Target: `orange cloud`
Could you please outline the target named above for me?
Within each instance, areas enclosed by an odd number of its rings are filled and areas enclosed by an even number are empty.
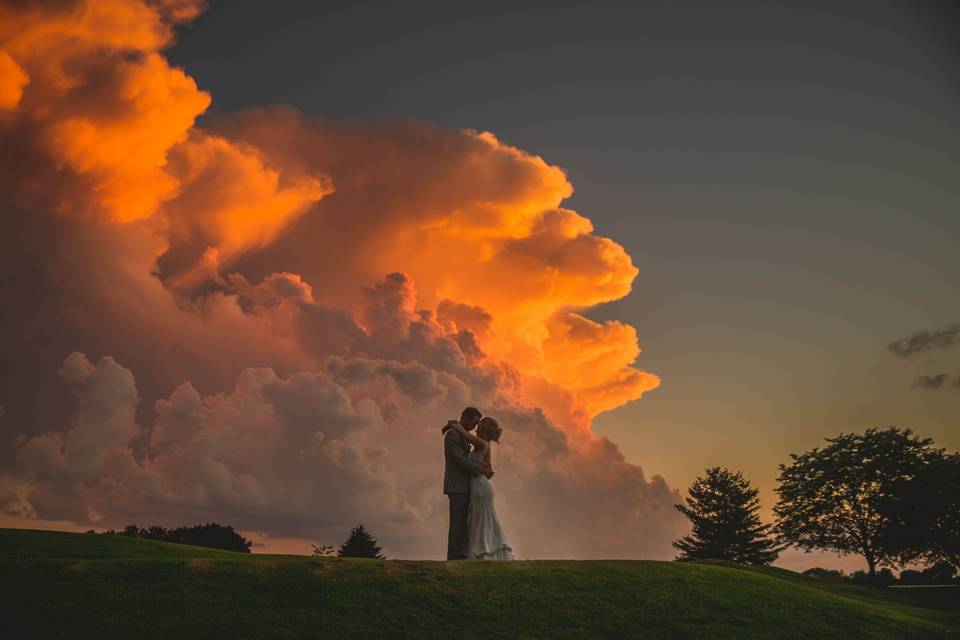
[[[83,189],[60,192],[57,206],[61,212],[83,217],[124,222],[150,217],[162,202],[177,194],[178,183],[164,171],[169,148],[185,139],[197,116],[208,107],[210,100],[182,70],[172,68],[158,52],[172,41],[172,30],[157,10],[134,0],[89,1],[46,7],[32,3],[18,8],[0,7],[0,50],[24,70],[30,80],[19,100],[19,116],[35,128],[31,136],[56,168],[72,173],[85,185]]]
[[[659,386],[661,380],[657,376],[634,369],[631,365],[640,353],[635,328],[616,321],[598,323],[574,313],[559,313],[547,321],[549,336],[543,343],[544,369],[547,378],[564,388],[573,391],[591,415],[612,409]]]
[[[357,308],[353,282],[370,281],[392,270],[401,270],[417,283],[419,304],[432,310],[446,300],[481,309],[491,317],[478,341],[490,356],[510,363],[521,375],[558,384],[572,393],[586,417],[620,405],[657,386],[658,378],[630,366],[639,352],[634,332],[617,323],[597,324],[596,339],[579,342],[584,361],[603,360],[605,368],[575,366],[577,381],[559,372],[570,371],[564,351],[544,344],[552,335],[550,319],[571,309],[583,309],[627,295],[638,272],[622,246],[595,234],[589,219],[560,205],[573,191],[563,171],[484,132],[452,131],[427,123],[347,123],[307,117],[289,108],[251,110],[212,124],[217,133],[255,145],[274,165],[293,176],[319,172],[330,175],[337,189],[336,197],[320,201],[313,212],[254,259],[237,264],[239,269],[295,271],[321,292],[323,301]]]
[[[150,6],[157,10],[164,20],[169,23],[175,24],[179,24],[191,22],[207,9],[207,4],[206,0],[151,0]]]
[[[0,51],[0,110],[14,110],[18,105],[24,88],[29,81],[26,73],[6,51]]]
[[[55,208],[73,216],[120,223],[148,219],[165,244],[154,257],[167,285],[186,294],[223,281],[222,273],[256,249],[275,248],[255,257],[274,271],[292,271],[326,292],[326,301],[355,307],[357,284],[399,269],[418,283],[420,303],[432,309],[445,300],[483,309],[491,317],[479,341],[491,356],[511,363],[521,375],[564,387],[588,416],[624,403],[656,386],[656,378],[630,367],[638,352],[635,334],[619,324],[595,325],[594,338],[559,348],[555,316],[626,296],[638,271],[621,245],[594,234],[589,219],[559,205],[574,191],[562,170],[485,132],[453,131],[425,123],[346,124],[306,118],[292,110],[254,110],[216,125],[214,132],[195,129],[194,122],[210,100],[181,69],[171,68],[159,52],[173,41],[172,23],[192,19],[203,6],[196,2],[143,3],[132,0],[81,2],[60,9],[4,9],[0,63],[18,71],[5,93],[43,155],[58,174]],[[335,187],[339,193],[293,232],[280,236]],[[14,187],[35,186],[47,197],[47,182],[26,177]],[[574,350],[578,361],[604,363],[604,367],[569,365]]]
[[[46,142],[49,152],[78,174],[90,178],[99,197],[97,213],[115,221],[127,222],[151,216],[160,204],[176,195],[180,185],[165,169],[167,154],[173,145],[184,140],[195,119],[209,105],[209,96],[198,91],[194,82],[180,70],[171,69],[158,54],[150,54],[136,63],[120,62],[114,70],[116,74],[112,95],[120,100],[125,112],[119,118],[114,114],[75,114],[50,122]]]
[[[596,234],[588,218],[561,205],[574,191],[563,170],[486,132],[454,130],[423,122],[341,122],[306,116],[290,108],[255,109],[195,125],[211,100],[183,70],[171,67],[161,52],[173,42],[173,26],[194,19],[205,3],[186,0],[81,0],[52,4],[0,5],[0,145],[0,194],[5,202],[0,221],[3,295],[21,310],[0,329],[12,344],[1,373],[21,385],[44,385],[67,353],[80,350],[102,357],[97,365],[75,353],[59,371],[82,399],[76,416],[34,389],[1,400],[28,425],[62,424],[67,430],[32,434],[19,443],[16,478],[0,471],[0,511],[23,516],[93,522],[139,514],[145,503],[173,518],[201,507],[248,519],[245,526],[283,535],[316,534],[319,503],[330,517],[352,521],[388,498],[383,524],[402,548],[420,553],[443,513],[434,484],[436,468],[418,462],[436,434],[425,426],[476,403],[514,427],[503,448],[504,513],[515,523],[519,540],[541,540],[565,522],[572,504],[589,518],[543,548],[556,555],[590,554],[601,531],[622,531],[604,550],[635,554],[635,540],[651,534],[650,549],[663,550],[677,523],[672,490],[625,461],[613,444],[591,434],[590,419],[656,388],[660,379],[633,366],[640,351],[635,328],[616,321],[596,322],[585,316],[590,307],[628,295],[638,271],[622,245]],[[147,433],[135,422],[141,397],[159,416]],[[74,481],[86,482],[81,496],[60,490]],[[297,525],[275,532],[274,516]]]
[[[171,150],[167,171],[180,186],[180,193],[163,207],[170,248],[160,260],[161,267],[169,274],[180,272],[175,284],[185,290],[200,283],[209,275],[207,249],[216,248],[216,267],[226,267],[238,255],[253,248],[269,245],[278,233],[312,204],[334,190],[327,176],[301,176],[294,180],[284,180],[279,172],[267,165],[261,153],[255,147],[196,131],[189,139]]]
[[[172,68],[159,52],[173,41],[171,24],[193,19],[204,6],[201,2],[169,1],[147,4],[134,0],[109,0],[45,8],[2,9],[3,26],[0,30],[0,67],[6,70],[0,90],[0,107],[18,107],[19,125],[31,129],[29,138],[55,171],[68,174],[54,204],[61,213],[100,221],[127,223],[154,217],[180,259],[177,265],[183,283],[202,279],[195,273],[204,269],[202,258],[208,248],[214,249],[220,266],[228,265],[235,256],[251,248],[268,244],[289,221],[331,190],[328,178],[310,175],[291,182],[267,164],[256,148],[194,130],[195,118],[206,110],[211,100],[182,69]],[[45,198],[49,187],[39,182],[37,188]]]

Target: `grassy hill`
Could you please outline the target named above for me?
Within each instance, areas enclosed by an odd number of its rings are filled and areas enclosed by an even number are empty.
[[[776,568],[747,568],[724,563],[689,563],[642,561],[534,561],[503,563],[320,559],[303,556],[245,554],[115,536],[0,529],[0,586],[4,593],[4,628],[33,628],[29,637],[244,638],[587,638],[888,638],[893,639],[955,637],[960,624],[960,589],[892,591],[825,582]]]

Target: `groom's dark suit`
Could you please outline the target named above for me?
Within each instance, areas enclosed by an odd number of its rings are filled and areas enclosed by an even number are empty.
[[[468,541],[467,520],[469,509],[471,477],[483,473],[485,467],[469,459],[470,444],[453,428],[446,430],[444,434],[444,445],[445,465],[443,491],[449,497],[449,522],[447,560],[467,559]]]

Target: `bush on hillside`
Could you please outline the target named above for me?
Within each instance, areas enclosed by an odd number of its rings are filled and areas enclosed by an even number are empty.
[[[169,530],[163,527],[155,525],[145,528],[141,528],[134,524],[128,525],[119,531],[111,529],[104,532],[106,534],[119,535],[213,548],[231,551],[249,553],[252,542],[246,539],[234,530],[232,526],[227,526],[214,523],[208,523],[191,527],[180,527]]]
[[[908,585],[943,585],[950,584],[956,581],[956,571],[950,562],[941,561],[930,566],[922,570],[905,570],[900,573],[899,584]]]
[[[843,581],[848,579],[848,576],[841,570],[830,569],[819,567],[813,567],[802,572],[802,575],[826,580],[839,581]]]
[[[893,573],[890,568],[886,567],[876,571],[872,579],[870,573],[862,570],[858,570],[850,574],[850,580],[857,584],[880,586],[884,587],[897,583],[897,578]]]

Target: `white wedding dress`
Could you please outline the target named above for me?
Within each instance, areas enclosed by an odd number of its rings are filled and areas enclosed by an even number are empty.
[[[494,508],[494,493],[492,484],[485,475],[472,476],[468,520],[468,559],[491,560],[514,560],[512,550],[505,537]],[[485,458],[490,445],[486,442],[484,448],[470,453],[470,458],[479,463]]]

